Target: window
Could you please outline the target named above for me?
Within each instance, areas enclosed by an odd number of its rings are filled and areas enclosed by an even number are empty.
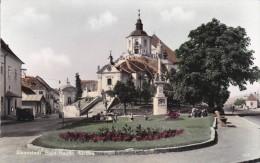
[[[17,108],[17,99],[15,99],[15,108]]]
[[[251,102],[250,105],[253,106],[253,102]]]
[[[135,54],[139,54],[139,44],[137,40],[136,40],[134,48],[134,52]]]
[[[110,78],[111,79],[107,79],[107,85],[112,85],[112,79]]]
[[[145,38],[144,43],[144,47],[147,47],[147,40]]]
[[[39,94],[43,94],[43,91],[39,91]]]
[[[11,75],[11,66],[8,66],[8,77],[12,76]]]
[[[131,47],[131,40],[129,40],[128,44],[130,45],[128,45],[130,49]]]
[[[0,69],[1,73],[2,74],[3,74],[4,68],[4,63],[1,63],[1,69],[0,67],[1,71]]]
[[[139,53],[139,49],[137,48],[135,48],[134,51],[135,54],[138,54]]]
[[[71,103],[71,97],[68,97],[68,105],[72,104]]]
[[[17,70],[15,68],[15,79],[17,79]]]
[[[5,98],[1,97],[1,109],[3,109],[4,99]]]

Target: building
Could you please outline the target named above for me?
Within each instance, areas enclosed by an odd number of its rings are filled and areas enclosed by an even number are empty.
[[[67,78],[67,82],[66,85],[62,86],[59,88],[60,92],[60,105],[61,105],[60,107],[62,108],[66,106],[70,105],[76,101],[76,97],[77,89],[71,85],[70,84],[70,83]]]
[[[22,104],[22,100],[21,99],[22,95],[21,82],[21,70],[22,64],[24,64],[14,53],[5,42],[1,39],[0,61],[0,109],[1,117],[5,117],[6,118],[10,116],[16,116],[16,108],[21,108]]]
[[[162,66],[162,71],[165,75],[165,73],[173,68],[177,70],[178,61],[177,57],[171,49],[166,45],[154,34],[150,36],[144,31],[142,21],[140,18],[140,12],[137,21],[135,25],[136,26],[134,31],[130,33],[130,35],[126,37],[126,52],[114,61],[112,54],[110,52],[110,63],[103,66],[102,67],[98,66],[97,75],[98,73],[98,85],[97,92],[100,97],[102,92],[108,92],[113,89],[117,81],[125,82],[131,78],[134,83],[136,88],[142,89],[142,84],[144,80],[149,82],[153,82],[155,78],[158,74],[158,44],[162,45],[163,55],[160,55]]]
[[[58,101],[58,97],[60,97],[56,94],[59,92],[53,90],[41,77],[37,76],[36,77],[30,76],[24,76],[22,79],[22,85],[31,88],[36,94],[41,95],[46,99],[46,103],[44,104],[47,106],[42,108],[46,108],[43,111],[44,114],[48,113],[49,114],[56,111],[59,99]],[[56,100],[55,98],[56,96]]]
[[[255,96],[252,94],[250,94],[246,100],[246,107],[249,109],[256,109],[258,106],[259,101],[256,96]]]

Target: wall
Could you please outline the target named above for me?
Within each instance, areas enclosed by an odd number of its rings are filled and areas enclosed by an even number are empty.
[[[17,61],[12,55],[7,55],[6,58],[6,91],[10,91],[19,96],[22,96],[21,83],[21,62]],[[20,108],[22,105],[22,103],[21,98],[10,98],[10,110],[11,108],[15,108],[15,100],[17,101],[16,104],[17,104],[16,106]],[[13,109],[12,111],[11,109],[10,115],[15,116],[16,116],[16,112],[15,109]],[[8,115],[8,101],[6,97],[6,115]]]
[[[73,106],[67,106],[63,107],[64,117],[67,118],[79,117],[80,116],[80,112],[76,107],[72,105]]]
[[[90,92],[86,91],[83,91],[83,93],[82,97],[95,97],[99,96],[99,92],[97,91]]]
[[[3,100],[4,96],[4,71],[3,73],[4,69],[4,55],[3,57],[4,53],[3,55],[2,50],[0,50],[0,117],[2,117],[4,113],[4,109],[3,106],[4,108],[3,104],[4,106],[3,102],[4,98]],[[2,103],[2,107],[1,105]]]
[[[104,91],[109,90],[113,90],[114,87],[117,81],[121,81],[121,76],[119,71],[113,66],[110,68],[112,68],[111,71],[106,70],[102,73],[101,80],[101,87]],[[109,79],[113,80],[112,81],[111,85],[108,85],[107,80]]]
[[[257,102],[258,101],[246,101],[246,106],[250,108],[248,109],[254,109],[258,107]]]

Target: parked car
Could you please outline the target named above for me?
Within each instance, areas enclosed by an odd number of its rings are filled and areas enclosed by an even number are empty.
[[[32,121],[30,120],[34,120],[34,111],[33,107],[28,106],[28,107],[17,108],[16,111],[17,120],[19,121],[22,120],[27,120],[25,119]]]

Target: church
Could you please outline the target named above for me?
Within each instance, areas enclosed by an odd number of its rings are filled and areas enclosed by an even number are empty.
[[[172,50],[166,45],[154,34],[150,36],[144,31],[142,21],[140,17],[140,10],[139,12],[137,21],[135,25],[135,30],[131,32],[129,36],[126,37],[126,52],[117,59],[115,61],[110,51],[110,63],[103,66],[102,67],[98,66],[97,74],[98,76],[98,82],[97,93],[100,97],[103,91],[109,96],[109,91],[113,89],[117,82],[120,81],[125,83],[131,78],[134,83],[136,88],[142,89],[142,84],[145,79],[148,82],[153,82],[158,74],[158,46],[160,46],[163,54],[160,54],[159,56],[161,60],[162,71],[164,74],[172,69],[172,68],[177,69],[178,64],[178,60],[176,56]]]

